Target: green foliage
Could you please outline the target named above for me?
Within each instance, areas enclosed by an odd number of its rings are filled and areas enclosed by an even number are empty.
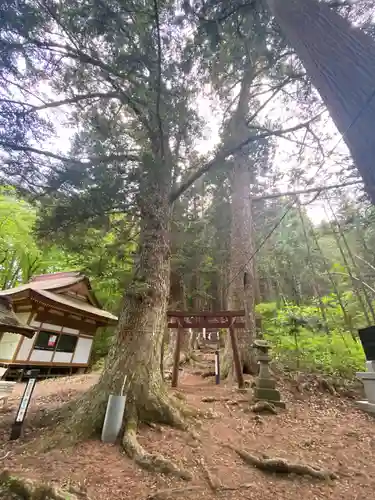
[[[1,188],[0,194],[0,289],[6,289],[28,281],[32,275],[45,272],[63,271],[75,267],[76,263],[73,258],[55,246],[47,247],[40,245],[35,236],[34,231],[37,215],[37,209],[18,197],[14,189],[10,188]]]
[[[6,289],[27,282],[35,274],[50,273],[75,269],[80,270],[88,275],[98,298],[104,308],[117,313],[126,281],[131,275],[133,264],[132,255],[136,248],[136,240],[125,218],[117,215],[110,218],[106,226],[99,229],[92,227],[79,227],[64,236],[59,235],[41,240],[34,230],[38,215],[38,209],[17,196],[13,188],[3,188],[0,192],[0,287]],[[113,331],[111,327],[99,331],[93,346],[93,362],[107,354]]]
[[[266,319],[270,319],[274,318],[277,314],[278,310],[278,307],[276,302],[265,302],[258,304],[256,307],[256,312],[262,316],[262,318]]]
[[[91,353],[90,363],[94,370],[102,367],[104,359],[107,355],[112,341],[113,332],[113,328],[103,328],[96,332],[93,343],[92,355]]]
[[[326,308],[329,335],[323,330],[319,307],[315,305],[304,305],[298,306],[291,304],[287,304],[279,310],[275,303],[262,303],[257,306],[257,311],[263,318],[263,328],[264,336],[271,342],[273,350],[273,358],[281,364],[285,369],[315,372],[352,378],[356,371],[364,370],[364,363],[365,359],[361,343],[353,339],[344,322],[341,309],[334,297],[323,297]]]

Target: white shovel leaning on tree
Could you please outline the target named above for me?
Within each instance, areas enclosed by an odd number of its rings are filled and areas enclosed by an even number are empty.
[[[105,443],[115,443],[121,430],[126,404],[127,395],[125,391],[125,387],[127,379],[127,375],[125,375],[120,395],[109,395],[104,422],[102,430],[101,440]]]

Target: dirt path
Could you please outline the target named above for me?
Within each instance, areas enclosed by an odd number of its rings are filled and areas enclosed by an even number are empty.
[[[257,417],[246,411],[249,405],[244,403],[231,404],[245,397],[231,387],[215,386],[213,379],[203,379],[187,368],[181,375],[179,391],[184,394],[189,404],[207,412],[197,427],[199,440],[193,440],[185,433],[168,428],[156,429],[145,427],[140,430],[139,440],[148,451],[161,453],[179,463],[192,472],[195,479],[189,484],[199,489],[173,495],[177,500],[202,499],[239,499],[264,500],[270,498],[281,500],[306,499],[367,500],[375,495],[375,420],[357,410],[351,400],[324,394],[307,394],[296,400],[287,388],[283,387],[283,395],[288,404],[287,410],[275,415]],[[123,455],[117,446],[105,445],[97,441],[84,442],[71,450],[54,450],[42,455],[32,455],[28,450],[29,442],[37,437],[30,428],[26,429],[25,441],[8,442],[9,428],[23,388],[19,385],[16,396],[10,401],[10,412],[0,412],[0,469],[5,468],[28,477],[46,480],[62,485],[71,484],[86,488],[91,500],[128,499],[145,499],[157,490],[168,488],[182,488],[188,484],[167,476],[142,471]],[[228,444],[243,448],[256,455],[278,456],[315,465],[335,471],[339,475],[339,480],[328,483],[306,478],[269,475],[248,466],[229,448]],[[97,375],[87,375],[38,383],[30,413],[52,406],[58,405],[95,383]],[[214,492],[210,489],[201,461],[226,489]],[[201,402],[206,397],[222,398],[215,402]],[[230,399],[229,403],[221,399]]]

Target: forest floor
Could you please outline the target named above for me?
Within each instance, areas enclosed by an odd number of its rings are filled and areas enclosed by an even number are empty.
[[[256,500],[272,498],[290,500],[302,498],[308,500],[326,499],[365,500],[373,497],[375,489],[375,420],[355,408],[355,401],[345,396],[317,390],[311,383],[297,384],[291,383],[290,378],[279,378],[278,386],[288,407],[275,415],[257,415],[251,412],[244,396],[232,386],[214,385],[214,377],[202,378],[194,365],[185,367],[180,374],[178,391],[184,395],[188,403],[204,412],[195,429],[198,435],[196,441],[187,433],[166,427],[142,427],[139,432],[139,442],[150,452],[161,453],[192,472],[193,480],[188,482],[142,470],[123,454],[118,446],[103,444],[98,439],[82,443],[71,449],[55,449],[42,454],[32,452],[34,442],[43,430],[32,428],[33,417],[45,409],[60,405],[92,385],[99,375],[93,374],[44,381],[37,384],[27,418],[24,437],[18,441],[9,442],[9,432],[24,384],[18,384],[6,411],[0,409],[0,471],[6,469],[19,476],[49,482],[62,487],[72,486],[85,491],[91,500],[128,499],[161,499],[192,500],[197,498],[239,500],[243,499]],[[337,474],[337,480],[323,481],[309,477],[266,473],[245,464],[230,446],[241,448],[257,456],[281,457],[293,462],[301,462],[330,470]],[[200,353],[199,369],[213,367],[213,353]],[[171,489],[171,496],[157,496],[156,491]],[[206,479],[208,470],[212,480]]]

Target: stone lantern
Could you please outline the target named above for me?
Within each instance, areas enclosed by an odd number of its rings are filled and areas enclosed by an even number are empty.
[[[252,346],[257,350],[257,359],[260,365],[259,372],[254,390],[254,401],[266,401],[278,407],[285,408],[285,403],[281,399],[280,393],[276,388],[276,382],[271,376],[269,368],[270,357],[269,355],[270,345],[266,340],[257,339]]]

